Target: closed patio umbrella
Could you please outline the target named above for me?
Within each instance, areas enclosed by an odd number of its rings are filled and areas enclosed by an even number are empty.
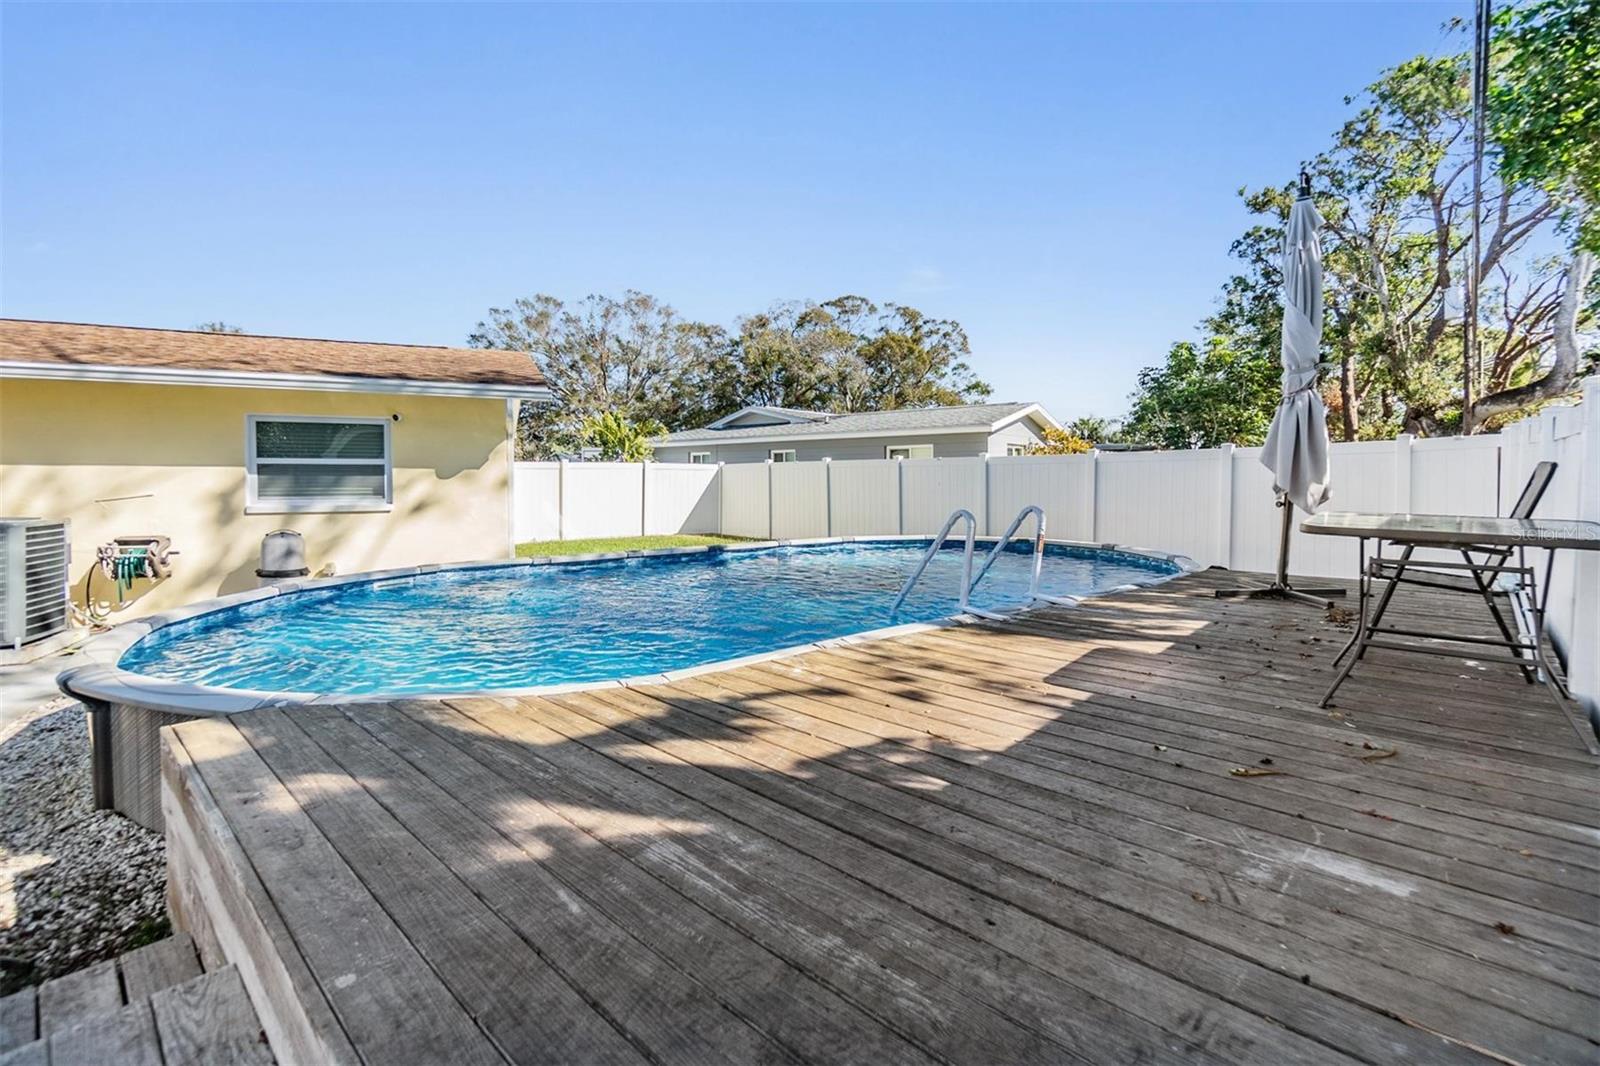
[[[1279,556],[1274,584],[1264,589],[1220,590],[1217,596],[1242,595],[1258,598],[1286,598],[1326,606],[1324,596],[1343,595],[1345,590],[1335,588],[1298,590],[1291,587],[1287,574],[1291,526],[1295,506],[1310,514],[1329,499],[1329,449],[1325,408],[1317,389],[1323,310],[1322,266],[1319,230],[1323,220],[1311,200],[1310,177],[1302,170],[1298,197],[1292,208],[1284,238],[1282,270],[1284,303],[1281,348],[1283,398],[1278,405],[1260,459],[1273,474],[1282,520]]]

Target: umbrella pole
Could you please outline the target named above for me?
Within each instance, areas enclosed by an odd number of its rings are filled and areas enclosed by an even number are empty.
[[[1265,588],[1220,589],[1215,591],[1216,598],[1284,599],[1329,609],[1334,605],[1326,598],[1345,596],[1347,591],[1341,587],[1326,587],[1298,589],[1291,586],[1288,576],[1288,561],[1294,508],[1286,494],[1280,494],[1276,503],[1283,513],[1276,575],[1273,583]]]

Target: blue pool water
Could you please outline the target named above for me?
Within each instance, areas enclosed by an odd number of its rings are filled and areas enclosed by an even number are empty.
[[[340,695],[465,692],[613,679],[664,672],[902,623],[940,619],[955,612],[962,552],[953,544],[940,552],[898,615],[889,613],[900,588],[929,541],[831,544],[568,564],[451,571],[293,593],[222,610],[162,628],[131,647],[119,661],[122,669],[171,680],[235,688]],[[1080,596],[1131,583],[1147,583],[1178,572],[1171,563],[1127,553],[1052,545],[1047,551],[1040,588],[1047,594]],[[1016,544],[998,559],[971,599],[976,608],[1009,609],[1023,605],[1028,587],[1031,545]]]

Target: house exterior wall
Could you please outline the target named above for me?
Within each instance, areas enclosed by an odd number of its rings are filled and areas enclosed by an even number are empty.
[[[653,458],[661,462],[688,462],[691,452],[711,452],[711,462],[744,463],[766,461],[772,449],[794,448],[797,461],[872,459],[884,459],[886,447],[922,444],[932,444],[935,458],[970,457],[988,455],[989,435],[982,433],[958,434],[940,433],[921,435],[912,433],[871,437],[841,438],[795,437],[788,441],[715,443],[664,446],[656,449]],[[1005,454],[1003,444],[999,454]]]
[[[510,550],[510,463],[506,401],[490,399],[0,378],[0,514],[71,519],[73,598],[82,606],[91,570],[93,598],[116,603],[114,585],[96,570],[96,546],[122,535],[165,534],[177,552],[169,579],[136,584],[115,616],[124,619],[255,586],[261,536],[286,527],[302,532],[312,573],[331,563],[339,573],[441,562],[508,557]],[[390,426],[393,504],[386,512],[246,513],[246,416],[252,414],[402,418]]]
[[[1010,444],[1029,446],[1041,443],[1042,439],[1038,426],[1029,418],[1024,417],[1002,428],[989,436],[988,454],[992,456],[1005,457]]]

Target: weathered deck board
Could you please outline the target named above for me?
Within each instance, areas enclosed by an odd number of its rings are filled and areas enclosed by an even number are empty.
[[[1275,766],[1294,769],[1293,777],[1264,777],[1253,782],[1262,790],[1294,798],[1280,807],[1303,815],[1314,808],[1329,826],[1369,834],[1498,870],[1507,850],[1532,852],[1521,871],[1526,877],[1581,890],[1592,885],[1600,850],[1582,841],[1581,827],[1559,823],[1541,826],[1551,832],[1500,826],[1491,845],[1483,842],[1484,820],[1472,817],[1466,803],[1457,808],[1447,796],[1431,793],[1401,797],[1383,784],[1383,776],[1360,758],[1379,749],[1362,748],[1360,739],[1348,739],[1340,752],[1324,748],[1306,754],[1219,733],[1208,737],[1141,721],[1137,712],[1120,714],[1122,721],[1108,724],[1089,708],[1070,707],[1070,723],[1015,710],[1019,702],[1003,692],[943,693],[935,704],[885,692],[882,698],[950,725],[950,735],[1011,738],[1070,755],[1086,745],[1135,756],[1163,767],[1177,760],[1198,775],[1226,775],[1230,768],[1276,756]],[[996,666],[989,671],[1003,688],[1016,670],[1019,679],[1029,676],[1014,666]],[[1370,814],[1373,795],[1386,795],[1381,818]],[[864,688],[867,681],[847,671],[846,683]],[[1363,787],[1374,780],[1376,792]]]
[[[164,1066],[150,1001],[142,1000],[105,1014],[101,1014],[54,1033],[48,1040],[50,1066],[103,1066],[113,1063],[123,1066]]]
[[[131,1003],[199,975],[201,970],[193,942],[187,935],[178,934],[141,947],[116,960],[122,976],[125,1001]]]
[[[38,990],[38,1025],[40,1039],[117,1010],[124,1002],[115,961],[106,961],[46,982]]]
[[[1281,921],[1271,922],[1268,912],[1283,900],[1270,893],[1256,893],[1243,886],[1228,886],[1230,906],[1211,906],[1210,884],[1195,881],[1192,868],[1146,853],[1136,871],[1124,871],[1101,858],[1115,851],[1118,842],[1075,831],[1070,810],[1057,819],[1033,817],[1027,808],[963,788],[917,764],[914,777],[903,763],[857,758],[858,750],[834,757],[832,744],[806,745],[801,734],[786,735],[764,728],[761,741],[738,745],[746,749],[771,742],[838,767],[845,774],[825,782],[821,773],[812,778],[820,785],[935,832],[956,836],[996,860],[1008,862],[1104,900],[1122,905],[1224,948],[1252,950],[1288,973],[1299,960],[1318,952],[1326,969],[1318,975],[1320,983],[1374,1005],[1402,1006],[1440,993],[1424,982],[1456,983],[1458,993],[1476,990],[1476,981],[1459,981],[1459,955],[1428,951],[1423,945],[1374,939],[1365,924],[1309,907],[1292,909]],[[1503,974],[1494,982],[1493,994],[1518,1011],[1586,1034],[1598,1031],[1591,998],[1571,995],[1542,981]],[[904,790],[906,797],[860,785],[848,775]],[[752,701],[728,692],[713,694],[707,681],[703,690],[746,709]],[[1320,934],[1321,951],[1306,942],[1311,934]],[[1152,882],[1166,886],[1168,893],[1151,890]],[[1191,893],[1199,889],[1206,900],[1194,900]],[[1383,965],[1365,966],[1363,955]]]
[[[36,987],[30,986],[5,997],[0,997],[0,1054],[38,1040],[37,996]]]
[[[236,968],[229,965],[218,971],[162,988],[151,997],[151,1005],[159,1035],[163,1060],[169,1066],[192,1064],[207,1066],[271,1066],[275,1060],[267,1044]]]
[[[464,1006],[454,999],[417,949],[375,899],[363,879],[388,876],[384,869],[355,870],[327,840],[230,719],[210,719],[176,727],[183,743],[261,879],[295,943],[333,1005],[342,1027],[361,1055],[385,1062],[419,1060],[485,1063],[504,1061]]]
[[[895,749],[878,756],[892,762],[907,756],[898,750],[932,754],[919,768],[926,781],[944,779],[1055,819],[1040,826],[1046,840],[1063,842],[1091,832],[1104,835],[1077,845],[1095,855],[1127,845],[1158,851],[1181,863],[1173,870],[1193,876],[1198,870],[1217,874],[1229,888],[1224,898],[1235,896],[1241,885],[1257,885],[1284,896],[1381,924],[1398,915],[1406,919],[1395,930],[1456,952],[1462,949],[1541,976],[1556,972],[1571,984],[1600,985],[1600,963],[1549,944],[1531,945],[1526,937],[1507,938],[1494,933],[1487,915],[1481,921],[1463,921],[1415,906],[1403,912],[1372,903],[1354,883],[1312,870],[1299,869],[1273,855],[1293,842],[1203,816],[1188,808],[1156,804],[1132,792],[1108,795],[1106,790],[1083,786],[1076,777],[1004,755],[956,750],[948,745],[934,750],[914,738],[897,740]],[[741,708],[819,737],[861,749],[871,744],[875,735],[857,727],[873,724],[864,717],[853,725],[839,725],[832,715],[819,718],[804,712],[820,709],[817,704],[792,698],[780,680],[775,692],[759,702],[747,700]],[[1008,816],[1008,824],[1020,827],[1032,820],[1020,810]],[[1251,908],[1277,911],[1271,899],[1255,898]],[[809,669],[788,667],[803,678]]]
[[[1155,1034],[1079,990],[1048,983],[1042,988],[1019,985],[1002,972],[983,982],[953,986],[941,976],[983,963],[963,938],[942,927],[915,920],[819,864],[806,861],[767,836],[753,834],[718,814],[718,799],[682,793],[643,781],[581,744],[569,744],[556,706],[537,705],[542,713],[528,716],[477,701],[463,704],[469,714],[512,738],[547,737],[540,750],[560,760],[568,780],[603,782],[601,796],[618,789],[639,810],[669,810],[714,832],[720,846],[704,849],[694,833],[677,842],[692,858],[676,853],[661,857],[654,841],[630,851],[637,862],[673,878],[680,890],[735,920],[752,937],[854,990],[892,973],[904,986],[921,987],[929,1017],[908,1018],[908,1005],[891,996],[885,1004],[872,988],[872,1007],[915,1025],[918,1036],[962,1060],[987,1055],[1018,1061],[1061,1056],[1033,1042],[1017,1043],[1027,1035],[1020,1022],[1095,1060],[1142,1057],[1184,1043]],[[920,942],[925,946],[916,956],[872,950],[869,937],[876,935],[891,943]],[[850,945],[851,953],[816,951],[817,943]],[[850,842],[834,838],[822,850],[846,848]],[[785,889],[796,882],[807,886],[802,896]],[[964,1001],[985,1003],[989,1010],[973,1011]],[[949,1029],[951,1018],[964,1018],[960,1029]],[[753,860],[760,875],[748,871]]]
[[[1513,671],[1374,653],[1328,711],[1315,706],[1348,631],[1299,605],[1213,599],[1236,575],[1203,574],[1073,608],[835,648],[667,684],[531,698],[412,701],[260,712],[180,727],[183,749],[227,829],[260,883],[256,893],[208,891],[204,899],[246,901],[304,994],[329,1004],[362,1060],[433,1054],[521,1062],[1055,1061],[1340,1062],[1594,1061],[1600,1045],[1600,763],[1577,747],[1567,722]],[[1395,617],[1425,618],[1428,601],[1413,599]]]

